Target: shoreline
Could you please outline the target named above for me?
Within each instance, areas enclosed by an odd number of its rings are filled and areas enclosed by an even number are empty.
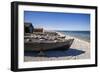
[[[66,35],[61,32],[57,32],[59,31],[55,32],[59,34],[62,36],[64,36],[65,35],[67,40],[67,38],[70,38],[78,39],[85,42],[89,43],[91,43],[87,41],[76,37],[68,35]]]

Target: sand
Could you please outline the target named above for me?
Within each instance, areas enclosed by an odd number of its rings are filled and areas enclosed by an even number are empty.
[[[70,48],[73,49],[77,50],[84,51],[84,53],[77,55],[66,56],[58,57],[40,57],[28,56],[24,56],[24,60],[25,62],[32,61],[48,61],[61,60],[71,60],[75,59],[73,60],[82,59],[89,59],[90,57],[90,43],[79,39],[74,37],[68,36],[65,37],[68,38],[74,38],[74,42],[72,44]]]

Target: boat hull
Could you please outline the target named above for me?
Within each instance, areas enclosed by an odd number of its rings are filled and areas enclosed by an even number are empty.
[[[59,49],[64,50],[65,49],[69,49],[71,45],[72,44],[74,39],[68,39],[68,40],[61,42],[24,42],[24,51],[42,51],[46,50]]]

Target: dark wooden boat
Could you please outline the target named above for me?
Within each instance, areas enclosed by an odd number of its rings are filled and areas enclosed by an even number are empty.
[[[72,44],[74,39],[65,39],[65,37],[62,37],[58,36],[60,37],[54,36],[57,38],[54,39],[53,36],[49,36],[49,38],[45,37],[40,37],[42,36],[36,37],[35,37],[31,35],[29,37],[25,37],[24,40],[24,47],[25,51],[41,51],[53,49],[60,49],[64,50],[65,49],[69,49],[71,45]],[[50,37],[53,38],[53,39],[49,39]],[[34,35],[34,34],[33,33],[33,35]]]

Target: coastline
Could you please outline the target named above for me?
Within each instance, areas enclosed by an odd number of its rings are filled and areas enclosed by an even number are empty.
[[[83,51],[85,52],[79,55],[71,56],[55,57],[40,57],[28,56],[24,56],[24,60],[25,62],[36,61],[48,61],[61,60],[71,60],[84,59],[89,59],[90,57],[90,43],[83,40],[78,39],[78,38],[67,35],[66,34],[66,39],[70,38],[74,38],[74,41],[71,46],[69,50],[71,49],[75,50],[79,50],[77,51],[71,52],[72,54],[79,51]],[[58,33],[62,36],[64,36],[62,33],[58,32],[56,33]]]
[[[78,38],[67,35],[66,34],[66,39],[70,38],[68,39],[73,38],[74,40],[74,41],[71,46],[70,48],[76,49],[80,50],[85,51],[85,54],[80,55],[76,58],[79,59],[86,59],[90,58],[90,42],[88,42]],[[58,34],[59,32],[61,36],[62,35],[63,36],[62,32],[61,34],[59,31]]]

